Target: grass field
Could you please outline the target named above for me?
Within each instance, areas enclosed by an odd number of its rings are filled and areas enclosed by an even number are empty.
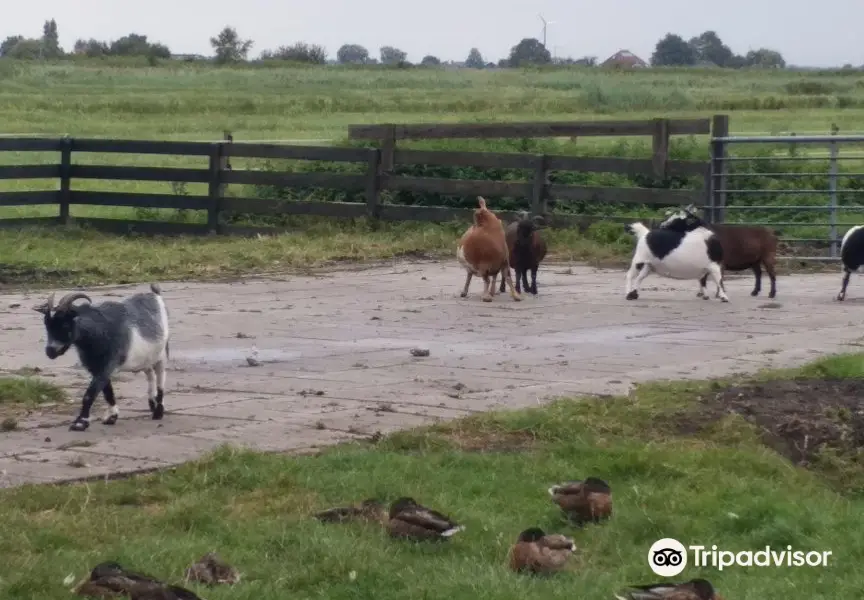
[[[319,68],[256,66],[229,68],[170,63],[152,67],[92,61],[45,64],[0,60],[0,133],[146,139],[219,140],[224,129],[232,131],[236,140],[309,140],[313,143],[346,144],[347,125],[382,122],[454,122],[707,117],[716,113],[729,113],[734,133],[827,132],[833,123],[845,134],[864,127],[864,80],[855,72],[811,73],[705,70],[650,70],[622,72],[574,68],[542,71]],[[112,238],[84,233],[28,233],[0,232],[3,267],[0,281],[87,283],[102,279],[231,275],[243,270],[304,265],[342,258],[386,258],[407,253],[452,252],[457,230],[452,226],[401,225],[374,232],[361,223],[322,223],[307,219],[288,222],[300,230],[297,235],[256,242],[234,240],[131,242],[138,260],[131,266],[112,265],[118,242]],[[527,143],[519,140],[410,143],[404,146],[648,157],[651,140],[588,138]],[[605,231],[600,237],[564,231],[552,251],[560,257],[585,258],[622,254],[627,242],[619,236],[610,248]],[[73,205],[72,216],[203,221],[204,214]],[[205,158],[79,154],[73,158],[77,163],[207,167]],[[202,194],[205,184],[189,184],[182,188],[159,182],[103,182],[73,181],[73,189]],[[677,141],[672,150],[675,157],[705,160],[708,150],[705,135]],[[57,154],[0,152],[0,164],[57,163]],[[56,215],[56,207],[0,207],[0,217]],[[1,191],[56,188],[56,181],[0,181]],[[626,178],[601,174],[588,178],[592,185],[634,185]],[[268,195],[272,190],[232,185],[227,193],[237,196]],[[800,237],[824,236],[828,228],[801,227],[791,233]],[[636,207],[629,213],[638,217],[657,215],[650,207]],[[235,160],[234,168],[261,167],[261,161]],[[56,274],[101,270],[91,278]],[[101,255],[99,268],[77,258]],[[825,217],[811,212],[791,220],[799,222]],[[845,212],[840,223],[855,222],[858,213]]]
[[[542,408],[486,414],[429,428],[396,433],[377,441],[345,444],[305,458],[268,455],[224,449],[206,459],[166,472],[124,480],[54,487],[36,486],[0,491],[2,598],[51,600],[69,597],[63,581],[69,574],[80,580],[96,562],[111,560],[177,583],[188,563],[214,549],[244,572],[238,587],[201,590],[205,598],[238,600],[395,598],[520,599],[525,597],[607,599],[622,585],[657,581],[645,562],[649,546],[662,536],[732,551],[792,548],[833,552],[827,568],[687,568],[678,580],[704,575],[729,599],[744,600],[783,598],[831,599],[858,597],[864,578],[859,566],[864,556],[864,476],[857,450],[839,439],[823,453],[811,447],[807,469],[795,465],[766,445],[764,429],[748,421],[764,407],[756,397],[745,412],[729,412],[729,400],[712,401],[723,394],[737,398],[736,381],[643,384],[626,398],[558,401]],[[418,545],[391,540],[369,525],[321,525],[308,517],[316,510],[373,496],[390,501],[405,493],[448,514],[467,527],[447,544]],[[864,355],[833,356],[798,370],[762,373],[755,378],[763,390],[792,383],[814,387],[818,395],[801,405],[800,420],[831,411],[836,434],[850,422],[834,404],[838,379],[862,387]],[[505,569],[508,548],[518,533],[529,525],[574,535],[578,549],[567,571],[547,580],[516,576]],[[610,522],[577,530],[563,522],[545,492],[549,484],[590,475],[606,478],[613,489],[614,514]],[[845,435],[857,435],[862,429],[857,425]]]

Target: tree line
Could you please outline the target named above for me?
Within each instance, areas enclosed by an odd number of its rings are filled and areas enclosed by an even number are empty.
[[[23,59],[58,59],[69,55],[93,57],[118,56],[145,56],[154,64],[160,59],[172,58],[172,53],[166,45],[149,41],[146,35],[132,33],[112,41],[102,41],[94,39],[78,39],[69,54],[60,46],[56,21],[52,19],[44,22],[42,38],[26,38],[20,35],[10,36],[0,43],[0,57]],[[736,54],[721,39],[715,31],[710,30],[688,40],[677,34],[669,33],[657,42],[649,63],[655,66],[694,66],[709,65],[724,68],[760,67],[769,68],[786,68],[786,61],[778,51],[766,48],[751,50],[743,55]],[[259,55],[259,60],[281,60],[311,64],[326,64],[332,62],[349,65],[370,65],[377,64],[400,67],[414,66],[407,59],[407,53],[398,48],[387,45],[380,47],[375,57],[361,44],[345,43],[336,52],[335,61],[329,59],[327,50],[322,45],[299,42],[272,49],[265,49]],[[556,64],[597,65],[597,56],[588,56],[577,59],[553,57],[544,44],[535,38],[524,38],[511,48],[508,56],[495,62],[488,61],[477,48],[471,48],[463,64],[468,68],[511,67]],[[248,61],[250,52],[254,45],[253,40],[242,38],[234,27],[226,26],[216,35],[210,38],[214,63],[224,64]],[[439,58],[431,54],[423,57],[417,64],[421,66],[437,66],[443,64]]]

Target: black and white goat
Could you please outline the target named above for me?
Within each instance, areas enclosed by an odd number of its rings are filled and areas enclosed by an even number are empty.
[[[626,275],[626,297],[629,301],[639,298],[638,287],[649,273],[654,272],[661,276],[677,279],[699,279],[703,299],[709,299],[703,277],[707,275],[717,285],[717,296],[724,302],[729,302],[722,279],[722,269],[723,249],[717,236],[709,229],[701,224],[692,224],[685,228],[659,228],[651,230],[639,221],[625,226],[625,230],[637,238],[636,248],[629,268]]]
[[[74,344],[82,364],[93,377],[83,396],[81,412],[69,428],[73,431],[85,431],[89,426],[91,405],[101,391],[109,406],[102,423],[114,425],[119,417],[111,377],[117,371],[144,372],[148,382],[148,402],[153,420],[160,420],[164,414],[163,400],[166,375],[166,362],[169,356],[169,327],[167,310],[158,284],[150,284],[151,292],[135,294],[121,301],[107,301],[95,306],[87,294],[77,292],[66,295],[54,306],[54,292],[48,298],[46,302],[33,308],[44,315],[44,323],[47,334],[46,356],[53,360],[61,356]],[[77,300],[86,300],[87,304],[73,304]]]
[[[840,256],[843,272],[842,288],[836,299],[841,302],[845,299],[847,287],[852,273],[862,273],[862,267],[864,267],[864,225],[850,227],[842,239],[840,249]]]

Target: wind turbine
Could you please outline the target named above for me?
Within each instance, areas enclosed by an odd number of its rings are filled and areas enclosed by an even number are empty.
[[[545,48],[547,44],[547,26],[556,22],[552,21],[547,22],[545,18],[541,14],[537,14],[543,24],[543,44]]]

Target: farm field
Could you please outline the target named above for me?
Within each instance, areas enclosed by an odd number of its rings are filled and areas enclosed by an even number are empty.
[[[544,71],[397,70],[255,66],[220,68],[183,64],[152,67],[94,61],[42,64],[0,60],[0,120],[4,135],[29,134],[138,139],[219,140],[227,129],[236,141],[283,140],[314,144],[347,144],[347,126],[374,123],[569,120],[708,117],[718,113],[730,114],[732,133],[826,132],[835,124],[843,134],[864,129],[864,81],[858,74],[701,70],[655,70],[620,72],[576,68]],[[395,224],[376,229],[361,221],[347,223],[296,218],[281,223],[298,230],[294,237],[274,236],[255,241],[174,239],[155,246],[141,241],[137,277],[182,277],[311,266],[336,261],[450,253],[461,225]],[[0,232],[0,250],[7,257],[0,281],[67,281],[74,284],[128,280],[109,260],[100,268],[87,262],[89,253],[105,258],[117,242],[88,232],[29,232],[24,242],[18,232]],[[637,138],[585,138],[576,140],[466,140],[404,143],[399,147],[417,147],[643,157],[650,155],[650,140]],[[557,258],[590,261],[620,260],[630,247],[626,235],[602,226],[585,232],[556,232],[552,252]],[[206,158],[92,154],[76,154],[75,163],[206,168]],[[72,206],[72,216],[203,221],[203,212]],[[189,194],[206,193],[206,185],[78,180],[72,189]],[[705,160],[708,154],[707,135],[673,140],[672,157]],[[0,164],[57,163],[56,153],[0,152]],[[0,207],[0,218],[56,215],[55,206]],[[56,181],[0,181],[2,192],[54,188]],[[653,207],[601,207],[600,214],[656,217]],[[231,185],[228,195],[269,195],[273,190]],[[803,227],[791,233],[802,237],[824,236],[828,228]],[[274,168],[258,160],[236,159],[233,168]],[[598,174],[590,183],[615,186],[622,179]],[[854,221],[858,213],[841,213],[841,223]],[[813,212],[790,220],[813,220]],[[56,273],[89,272],[65,278]]]

